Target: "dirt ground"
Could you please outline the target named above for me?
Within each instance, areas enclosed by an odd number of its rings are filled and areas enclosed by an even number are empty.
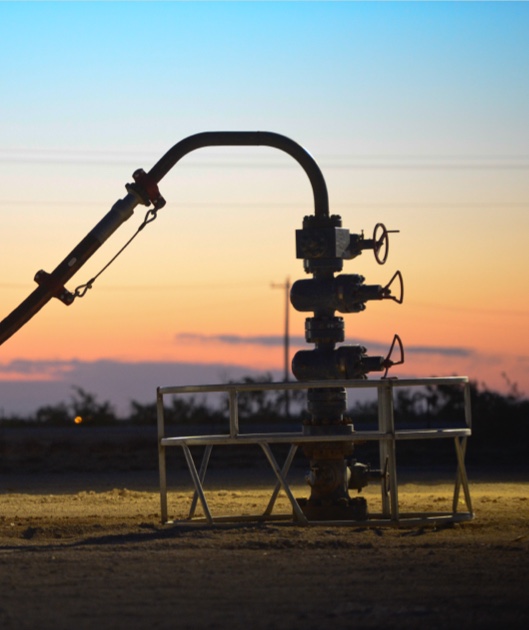
[[[496,482],[470,479],[475,520],[446,527],[410,529],[318,526],[302,527],[284,523],[222,525],[215,527],[185,523],[161,525],[156,472],[0,475],[0,628],[9,629],[236,628],[525,628],[529,627],[529,494],[526,480]],[[225,473],[215,478],[207,495],[213,514],[258,513],[266,506],[271,489],[243,470],[238,481]],[[452,485],[430,479],[404,483],[399,490],[401,509],[409,511],[450,510]],[[190,498],[187,477],[171,478],[169,505],[171,517],[185,518]],[[374,512],[381,508],[378,488],[366,488],[367,503]],[[308,495],[305,484],[294,487],[296,497]],[[284,496],[279,500],[278,511],[289,511]]]

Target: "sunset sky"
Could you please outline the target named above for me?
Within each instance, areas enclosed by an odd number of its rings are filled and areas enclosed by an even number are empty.
[[[327,181],[331,210],[351,232],[370,234],[378,221],[393,229],[387,265],[378,266],[370,252],[344,264],[344,273],[363,273],[367,284],[385,284],[398,268],[405,278],[405,303],[371,302],[364,313],[345,316],[346,343],[363,343],[371,354],[385,354],[396,331],[405,343],[406,363],[394,371],[394,376],[462,374],[503,392],[513,383],[529,395],[529,117],[529,5],[525,3],[173,2],[1,3],[0,10],[0,210],[2,221],[0,256],[0,318],[4,317],[33,290],[36,270],[52,270],[121,196],[136,167],[148,170],[176,142],[196,132],[218,130],[276,131],[295,140],[313,154]],[[202,377],[219,382],[236,365],[281,377],[284,292],[270,285],[304,277],[302,261],[295,259],[295,231],[313,210],[312,192],[306,175],[292,158],[270,147],[203,149],[184,158],[159,184],[167,205],[85,296],[68,308],[55,299],[0,349],[0,408],[4,413],[36,407],[45,399],[44,385],[98,387],[82,373],[99,371],[102,398],[117,388],[121,400],[146,396],[118,374],[134,366],[143,385],[194,384],[200,373],[179,364],[214,364]],[[92,278],[134,232],[146,211],[141,207],[68,284],[70,290]],[[304,314],[291,311],[292,348],[303,347]],[[151,365],[167,366],[153,377],[146,371]]]

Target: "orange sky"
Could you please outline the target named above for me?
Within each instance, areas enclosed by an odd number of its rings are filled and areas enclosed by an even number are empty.
[[[270,285],[304,277],[301,261],[295,259],[294,234],[304,215],[313,212],[308,179],[284,165],[261,173],[254,168],[237,189],[228,186],[238,169],[221,167],[223,156],[217,156],[217,168],[200,165],[169,174],[161,186],[168,201],[158,218],[102,276],[84,298],[67,307],[54,300],[1,349],[3,364],[17,358],[146,361],[152,360],[238,363],[257,369],[282,369],[282,346],[217,343],[211,337],[231,334],[245,337],[283,334],[284,294]],[[498,203],[448,201],[437,192],[442,178],[451,195],[463,197],[471,191],[476,199],[498,198],[508,184],[517,183],[516,198],[522,200],[527,188],[525,178],[497,173],[478,190],[471,188],[476,175],[470,174],[468,183],[452,173],[408,174],[397,184],[392,175],[331,171],[328,180],[332,211],[342,214],[344,228],[369,235],[378,220],[401,232],[391,235],[388,263],[379,267],[370,252],[344,264],[344,273],[363,273],[367,284],[386,284],[398,268],[404,276],[405,302],[400,306],[390,302],[369,302],[365,313],[345,315],[346,343],[375,342],[389,346],[394,332],[400,333],[406,347],[439,347],[434,353],[407,353],[405,373],[421,375],[463,373],[496,388],[505,388],[504,372],[524,389],[529,385],[528,294],[524,291],[529,256],[525,243],[529,217],[517,207],[502,208]],[[2,251],[4,270],[9,265],[8,281],[2,287],[6,313],[31,291],[33,272],[42,267],[50,271],[107,210],[95,203],[72,208],[73,218],[64,222],[62,213],[51,213],[37,203],[21,206],[16,215],[8,214],[9,238]],[[134,231],[145,213],[142,207],[69,283],[71,290],[94,275]],[[359,200],[350,203],[357,181],[366,187],[370,180],[377,208]],[[291,310],[291,335],[303,337],[305,315]],[[176,336],[188,333],[209,337],[206,341],[182,343]],[[385,195],[377,192],[376,182],[387,181],[389,187]],[[468,356],[462,357],[442,349],[463,348]],[[203,181],[209,181],[210,206],[205,200]],[[423,196],[431,200],[422,208],[419,199]],[[79,188],[89,193],[89,181]],[[256,149],[251,159],[258,160],[260,149]]]

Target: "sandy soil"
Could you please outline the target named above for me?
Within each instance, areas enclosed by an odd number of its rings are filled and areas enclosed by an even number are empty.
[[[528,628],[529,618],[529,494],[526,482],[471,482],[476,520],[443,528],[401,529],[350,527],[302,527],[278,523],[219,526],[214,528],[193,524],[161,525],[156,473],[137,473],[0,476],[0,627],[4,629],[187,628]],[[224,475],[216,478],[207,494],[213,513],[257,513],[265,507],[271,490],[243,473],[243,485]],[[451,487],[445,483],[422,483],[406,483],[400,487],[401,508],[408,510],[450,510]],[[173,517],[183,518],[189,505],[188,481],[171,479],[170,510]],[[377,488],[366,489],[370,508],[380,509]],[[295,489],[296,497],[308,494],[305,485]],[[279,509],[289,509],[283,497]]]

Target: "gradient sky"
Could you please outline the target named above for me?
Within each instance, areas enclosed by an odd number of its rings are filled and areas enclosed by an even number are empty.
[[[250,2],[0,3],[0,211],[3,225],[0,252],[0,317],[6,316],[33,288],[33,274],[41,268],[51,271],[124,193],[136,167],[150,168],[173,144],[194,133],[211,130],[269,130],[287,135],[309,150],[322,169],[329,191],[331,212],[342,215],[344,228],[370,234],[377,221],[401,232],[393,235],[387,265],[378,266],[369,252],[345,264],[344,273],[363,273],[368,284],[385,284],[397,268],[405,275],[405,304],[371,302],[363,314],[345,316],[347,343],[365,343],[370,354],[383,354],[397,331],[409,352],[399,375],[465,374],[503,392],[511,381],[529,394],[529,250],[527,243],[529,228],[529,5],[525,3],[446,3]],[[272,148],[204,149],[186,157],[159,185],[168,205],[83,298],[67,308],[55,300],[1,348],[0,379],[55,380],[78,361],[236,363],[258,370],[281,369],[284,294],[270,285],[304,277],[301,261],[295,259],[294,232],[312,209],[312,194],[306,175],[291,158]],[[145,214],[141,207],[69,283],[70,290],[92,277],[132,234]],[[293,340],[303,337],[304,315],[291,312]]]

